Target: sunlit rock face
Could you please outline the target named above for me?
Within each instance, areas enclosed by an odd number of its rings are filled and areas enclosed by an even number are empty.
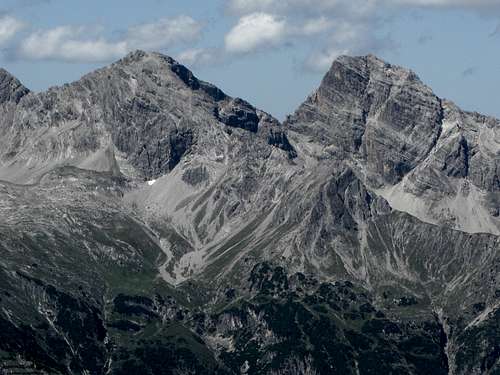
[[[239,97],[233,99],[166,55],[138,51],[109,66],[86,75],[79,81],[34,94],[4,70],[0,73],[0,360],[26,371],[34,369],[52,374],[359,374],[379,373],[410,374],[492,374],[499,370],[500,242],[500,123],[495,119],[465,111],[437,96],[410,71],[371,56],[338,58],[317,89],[283,124]]]

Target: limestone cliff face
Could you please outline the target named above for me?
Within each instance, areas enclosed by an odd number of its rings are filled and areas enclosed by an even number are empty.
[[[396,184],[428,154],[435,144],[441,132],[442,113],[441,102],[411,71],[390,65],[370,55],[362,58],[342,57],[335,61],[316,92],[287,120],[287,124],[293,129],[328,147],[340,155],[351,158],[363,164],[367,176],[375,184]]]
[[[500,245],[499,203],[500,121],[458,109],[452,102],[439,98],[409,70],[388,64],[373,56],[338,58],[317,89],[283,124],[241,98],[231,98],[166,55],[138,51],[109,66],[82,77],[79,81],[33,94],[5,71],[0,71],[0,289],[0,331],[6,332],[0,343],[0,357],[21,352],[38,367],[55,374],[106,373],[244,373],[252,374],[441,373],[493,373],[499,367]]]

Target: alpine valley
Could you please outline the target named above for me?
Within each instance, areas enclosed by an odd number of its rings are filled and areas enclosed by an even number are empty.
[[[84,76],[79,81],[39,93],[32,92],[6,71],[0,70],[0,367],[4,373],[149,375],[168,374],[500,374],[500,120],[459,109],[454,103],[437,97],[412,71],[386,63],[374,56],[338,57],[316,91],[282,123],[242,99],[230,97],[218,88],[195,77],[187,68],[165,55],[135,51],[114,64]]]

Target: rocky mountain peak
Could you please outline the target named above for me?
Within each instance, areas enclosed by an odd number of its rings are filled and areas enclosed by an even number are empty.
[[[18,103],[22,97],[29,93],[29,90],[21,84],[21,82],[6,70],[0,67],[0,104],[10,101]]]
[[[195,149],[205,149],[207,153],[222,141],[226,131],[232,134],[231,141],[238,143],[256,136],[263,144],[281,149],[291,156],[295,154],[284,133],[276,129],[281,126],[276,119],[242,99],[230,97],[217,87],[199,79],[186,67],[170,57],[162,54],[137,50],[131,53],[115,63],[86,75],[78,81],[35,94],[31,98],[10,109],[10,115],[0,120],[0,128],[6,130],[6,136],[0,142],[4,150],[0,157],[0,176],[9,181],[25,182],[34,180],[54,165],[70,163],[81,168],[103,171],[117,171],[114,149],[125,159],[127,170],[134,169],[134,174],[150,179],[158,177],[171,171],[181,160]],[[18,102],[24,91],[18,82],[4,77],[4,101],[12,97]],[[27,168],[29,161],[37,164],[36,168]],[[36,150],[35,155],[25,147]],[[12,126],[17,132],[9,131]],[[11,89],[18,87],[18,92]]]
[[[497,218],[498,196],[498,136],[500,129],[497,120],[461,110],[451,102],[439,98],[411,70],[390,64],[372,55],[356,57],[341,56],[334,62],[318,88],[285,123],[289,128],[323,147],[315,149],[315,157],[341,160],[355,166],[358,174],[363,176],[368,184],[386,198],[393,207],[431,223],[451,222],[455,228],[470,232],[481,232],[498,233],[500,224]],[[479,209],[471,202],[476,195],[485,197]]]
[[[125,57],[118,61],[118,63],[128,63],[137,62],[142,60],[153,55],[153,53],[149,53],[143,50],[138,49],[128,53]]]
[[[121,59],[110,65],[110,67],[117,66],[141,66],[150,62],[158,63],[158,67],[163,66],[170,66],[174,65],[179,64],[176,60],[169,56],[158,52],[149,52],[141,50],[136,50],[129,53]]]
[[[328,85],[331,81],[332,77],[339,77],[341,72],[349,73],[352,75],[358,75],[364,77],[364,78],[381,80],[395,84],[399,82],[416,82],[421,83],[421,81],[415,73],[409,69],[399,66],[391,64],[374,55],[370,54],[369,55],[359,56],[350,56],[344,55],[339,57],[333,62],[331,67],[325,76],[322,85]]]
[[[389,64],[372,55],[357,57],[342,56],[335,60],[316,92],[311,95],[287,121],[288,125],[319,143],[326,145],[338,155],[362,161],[368,178],[374,177],[374,185],[393,184],[401,180],[432,147],[440,133],[442,117],[442,108],[440,99],[409,70]]]
[[[139,74],[154,75],[159,75],[161,78],[173,81],[180,81],[190,89],[208,95],[212,100],[219,101],[226,99],[227,95],[222,90],[211,84],[200,80],[194,75],[192,71],[171,57],[157,52],[146,52],[141,50],[137,50],[130,53],[120,60],[110,66],[109,69],[120,69],[137,71]]]

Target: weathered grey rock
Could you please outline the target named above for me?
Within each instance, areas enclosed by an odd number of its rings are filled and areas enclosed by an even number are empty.
[[[287,152],[291,159],[297,157],[297,153],[293,146],[291,145],[289,140],[285,132],[281,130],[274,131],[271,129],[269,134],[268,141],[269,144],[277,147]]]
[[[7,103],[5,102],[11,101],[17,104],[21,99],[24,96],[29,93],[29,90],[21,84],[21,83],[17,78],[13,77],[10,73],[3,69],[0,69],[0,104]]]
[[[358,159],[363,162],[367,176],[374,184],[397,183],[428,154],[436,142],[441,130],[442,112],[440,101],[418,78],[413,72],[386,63],[370,55],[362,58],[342,57],[335,61],[316,92],[287,120],[287,125],[294,130],[310,137],[316,141],[331,148],[342,155]]]
[[[182,177],[183,181],[191,185],[197,185],[204,182],[208,180],[210,176],[205,166],[199,166],[191,169],[187,169],[184,173]]]
[[[237,98],[232,100],[224,106],[217,110],[217,116],[220,121],[229,126],[236,127],[256,133],[258,129],[259,118],[255,109],[247,102],[239,98]]]

